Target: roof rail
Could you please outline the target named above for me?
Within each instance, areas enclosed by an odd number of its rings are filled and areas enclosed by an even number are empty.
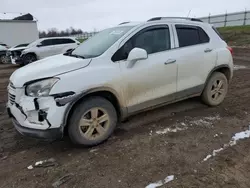
[[[123,22],[118,25],[121,25],[126,24],[131,22]]]
[[[200,19],[195,18],[183,17],[155,17],[150,19],[149,18],[148,23],[150,21],[154,21],[168,19],[181,19],[193,21],[202,22],[204,22]]]

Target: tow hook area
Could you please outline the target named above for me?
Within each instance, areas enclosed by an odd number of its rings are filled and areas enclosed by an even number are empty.
[[[38,113],[38,120],[41,122],[45,120],[49,126],[48,129],[52,126],[48,119],[47,118],[47,112],[43,111],[44,110],[39,110]]]
[[[47,112],[45,112],[45,111],[40,109],[40,106],[38,102],[38,98],[34,98],[34,104],[35,108],[38,112],[38,121],[41,122],[46,121],[49,126],[48,129],[51,127],[51,124],[47,118]]]

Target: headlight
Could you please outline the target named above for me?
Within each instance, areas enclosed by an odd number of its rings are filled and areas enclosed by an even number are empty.
[[[50,91],[54,85],[59,79],[60,78],[49,78],[51,79],[47,79],[39,81],[36,82],[26,86],[26,93],[28,96],[35,97],[48,96],[50,92]]]

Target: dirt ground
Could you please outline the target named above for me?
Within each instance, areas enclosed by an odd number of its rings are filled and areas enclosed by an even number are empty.
[[[127,122],[119,125],[113,136],[105,143],[93,148],[77,148],[70,143],[68,138],[50,143],[23,137],[15,131],[4,109],[4,103],[0,104],[0,188],[27,188],[43,188],[51,187],[56,181],[59,186],[54,185],[54,187],[95,188],[140,188],[163,179],[170,175],[174,175],[174,180],[161,187],[194,188],[198,187],[205,188],[250,188],[250,139],[240,140],[236,145],[226,149],[203,163],[203,159],[214,150],[222,147],[229,142],[235,133],[249,129],[250,115],[250,57],[249,61],[243,60],[236,60],[234,64],[247,66],[235,71],[228,95],[224,103],[218,107],[210,108],[200,103],[198,98],[192,99],[134,116]],[[27,166],[34,165],[38,161],[44,160],[53,158],[53,162],[46,166],[28,170]],[[7,99],[2,91],[1,103]],[[61,177],[61,183],[57,182]]]

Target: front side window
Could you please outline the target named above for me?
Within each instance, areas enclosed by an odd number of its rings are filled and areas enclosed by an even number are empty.
[[[104,30],[100,32],[94,36],[90,38],[84,42],[71,53],[72,56],[77,56],[85,58],[91,58],[99,56],[105,52],[107,50],[117,41],[123,36],[130,30],[135,26],[119,26],[117,27],[111,28]]]
[[[176,25],[176,29],[178,37],[179,43],[179,47],[184,47],[189,46],[206,43],[209,42],[209,38],[208,36],[202,28],[194,26],[182,25]]]
[[[48,40],[43,40],[41,43],[42,46],[48,46],[53,45],[53,43],[51,39],[46,39]]]
[[[168,50],[171,49],[169,28],[167,26],[161,27],[157,27],[153,27],[144,29],[138,33],[129,40],[116,52],[112,58],[113,62],[127,59],[129,52],[134,48],[141,48],[146,50],[148,54],[151,54]]]

